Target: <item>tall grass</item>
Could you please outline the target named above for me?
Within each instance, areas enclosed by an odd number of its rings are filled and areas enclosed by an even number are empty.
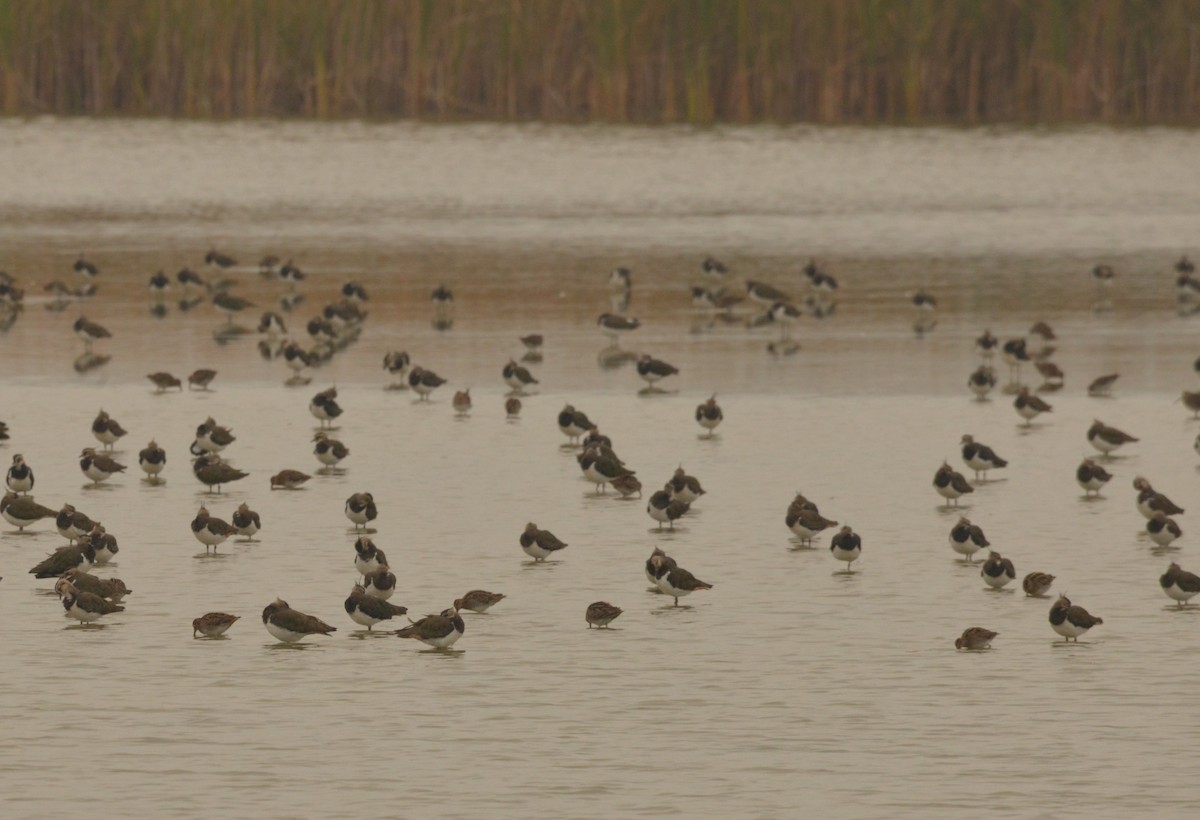
[[[248,116],[469,118],[631,122],[1034,122],[1195,123],[1200,121],[1200,0],[132,0],[0,0],[0,112],[234,117]]]

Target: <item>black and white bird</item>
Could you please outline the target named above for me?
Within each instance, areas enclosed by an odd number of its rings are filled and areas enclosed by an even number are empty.
[[[355,530],[364,527],[371,521],[375,520],[377,516],[377,508],[371,493],[354,493],[347,499],[344,509],[345,516],[355,525]]]
[[[596,492],[604,493],[606,484],[625,477],[634,475],[634,471],[628,469],[615,455],[610,448],[598,445],[594,445],[587,448],[580,456],[580,466],[586,478],[596,485]]]
[[[95,526],[96,522],[70,504],[64,504],[58,513],[55,522],[56,528],[60,535],[73,543],[87,535]]]
[[[830,545],[831,555],[836,559],[847,563],[846,573],[852,572],[852,564],[861,556],[862,544],[860,536],[852,531],[851,526],[844,526],[831,538]]]
[[[657,575],[658,563],[655,559],[673,569],[676,565],[675,559],[669,557],[661,548],[655,547],[651,555],[645,563],[645,572],[647,579],[652,586],[654,586],[656,591],[661,592],[657,585]]]
[[[439,615],[428,615],[395,632],[396,636],[401,638],[418,640],[438,650],[446,650],[453,646],[465,632],[465,623],[454,607],[443,610]]]
[[[658,530],[661,530],[664,523],[669,524],[670,529],[674,530],[674,521],[686,514],[690,508],[690,504],[674,497],[672,485],[667,483],[663,490],[657,491],[650,496],[646,509],[647,513],[654,521],[658,522]]]
[[[82,316],[74,322],[73,329],[77,336],[83,340],[85,345],[85,349],[90,352],[95,342],[105,338],[111,338],[112,334],[107,329],[95,322],[89,320]]]
[[[72,585],[68,583],[62,587],[62,597],[61,602],[67,617],[82,623],[93,623],[105,615],[124,611],[125,607],[95,594],[78,590]]]
[[[382,550],[377,547],[371,539],[364,535],[355,540],[354,546],[356,553],[354,561],[356,570],[365,578],[388,566],[387,558]]]
[[[1083,635],[1096,625],[1103,624],[1103,619],[1091,615],[1085,608],[1073,604],[1065,595],[1061,595],[1052,606],[1049,613],[1049,621],[1053,630],[1068,641],[1073,639],[1077,642],[1079,637]]]
[[[305,369],[311,366],[315,361],[314,356],[305,350],[297,343],[293,341],[285,345],[282,352],[285,364],[295,373],[299,374]]]
[[[97,265],[88,260],[81,254],[73,264],[72,268],[75,273],[81,276],[88,281],[93,280],[99,275],[100,271]]]
[[[118,422],[102,409],[92,423],[91,429],[94,437],[108,449],[112,449],[115,442],[128,433]]]
[[[611,340],[613,345],[617,344],[620,336],[637,330],[640,326],[640,322],[637,318],[608,313],[603,313],[597,320],[597,324]]]
[[[1136,476],[1133,482],[1133,486],[1138,492],[1135,503],[1139,512],[1148,519],[1152,518],[1156,512],[1161,512],[1169,516],[1184,514],[1185,510],[1176,504],[1168,497],[1154,489],[1148,480],[1141,476]]]
[[[91,546],[94,551],[94,564],[107,564],[114,558],[119,551],[119,545],[115,536],[106,532],[103,526],[96,523],[92,529],[79,543]]]
[[[32,470],[25,461],[21,454],[15,454],[12,459],[12,463],[6,474],[6,485],[8,489],[16,493],[27,494],[34,488],[35,478]]]
[[[382,564],[376,571],[364,576],[362,585],[367,595],[385,600],[389,600],[396,591],[397,577],[386,564]]]
[[[557,416],[558,429],[573,443],[577,443],[580,438],[595,426],[583,412],[577,410],[571,405],[567,403]]]
[[[439,310],[447,310],[453,305],[454,299],[453,292],[442,283],[431,292],[431,303]]]
[[[394,389],[408,389],[406,376],[411,364],[410,355],[405,351],[391,351],[386,353],[383,362],[383,368],[392,376],[394,380],[391,386]]]
[[[206,254],[204,260],[206,265],[221,269],[231,268],[237,264],[236,260],[226,254],[220,252],[215,249],[211,249]]]
[[[658,390],[656,386],[658,382],[668,377],[679,373],[678,368],[664,361],[654,358],[647,354],[643,354],[638,360],[636,368],[639,375],[648,385],[647,390]]]
[[[711,398],[697,406],[695,413],[695,418],[698,424],[707,431],[707,439],[712,437],[716,428],[723,420],[723,410],[716,402],[715,393]]]
[[[435,372],[415,365],[410,371],[408,377],[408,384],[419,396],[421,400],[427,400],[430,394],[439,387],[448,381],[440,377]]]
[[[518,364],[511,358],[502,370],[502,378],[514,394],[524,394],[526,389],[538,384],[538,380],[532,375],[528,369]]]
[[[1000,457],[989,447],[974,440],[973,436],[965,433],[960,440],[962,457],[964,461],[974,472],[977,481],[987,481],[987,471],[1006,467],[1008,462]]]
[[[236,533],[235,528],[225,521],[211,516],[205,506],[201,506],[191,524],[191,530],[198,541],[205,545],[207,554],[210,547],[216,552],[216,547]]]
[[[249,508],[248,504],[242,502],[231,516],[231,522],[238,534],[248,541],[254,541],[254,535],[260,531],[262,526],[259,513]]]
[[[344,603],[344,607],[349,617],[356,623],[366,627],[370,632],[374,625],[407,613],[407,607],[394,605],[383,599],[368,595],[365,588],[361,585],[355,585]]]
[[[932,483],[937,493],[957,506],[959,498],[963,495],[972,493],[976,490],[961,474],[954,470],[948,463],[944,462],[937,470]]]
[[[1160,578],[1160,585],[1166,595],[1176,602],[1180,608],[1184,607],[1190,599],[1200,593],[1200,576],[1183,570],[1178,563],[1172,562],[1168,569]]]
[[[971,391],[975,394],[978,400],[984,400],[995,386],[997,381],[994,372],[991,367],[985,365],[981,365],[969,375],[967,385]]]
[[[621,615],[623,611],[621,608],[604,601],[598,601],[589,605],[585,612],[585,619],[590,630],[593,626],[599,628],[607,628],[611,622]]]
[[[112,476],[125,470],[126,466],[119,463],[106,455],[97,453],[94,448],[88,447],[81,450],[80,461],[80,468],[84,475],[96,485],[106,480]]]
[[[331,387],[316,394],[312,399],[309,406],[309,411],[320,423],[321,427],[332,428],[332,422],[342,414],[343,410],[336,401],[338,393],[336,387]]]
[[[336,468],[338,464],[348,456],[350,452],[342,442],[328,437],[326,433],[320,431],[314,438],[315,445],[313,453],[326,469]]]
[[[949,536],[949,544],[955,552],[966,557],[968,562],[973,561],[973,555],[981,549],[991,545],[981,528],[965,517],[961,517],[950,531]]]
[[[241,617],[219,612],[210,612],[193,620],[193,638],[202,635],[207,638],[216,638],[222,636]]]
[[[651,563],[654,568],[655,582],[662,593],[674,598],[674,605],[678,606],[679,598],[691,594],[696,591],[712,589],[713,585],[702,581],[697,578],[689,571],[679,566],[662,555],[651,555]]]
[[[216,491],[219,495],[221,486],[246,478],[249,474],[234,467],[221,459],[219,455],[212,453],[207,453],[195,459],[192,464],[193,474],[198,481],[208,487],[210,493],[216,486]]]
[[[701,267],[702,273],[708,277],[717,281],[725,281],[729,272],[727,265],[714,257],[708,256],[702,263]]]
[[[800,309],[788,302],[780,301],[772,304],[767,312],[771,320],[780,326],[780,339],[788,339],[791,327],[804,316]]]
[[[204,422],[197,427],[194,442],[190,451],[195,455],[206,453],[218,453],[222,451],[236,440],[230,429],[219,425],[212,417],[208,417]]]
[[[1055,575],[1039,572],[1031,572],[1025,576],[1022,582],[1022,587],[1027,597],[1043,597],[1051,588],[1055,579]]]
[[[1015,579],[1015,569],[1012,561],[1003,557],[995,551],[990,551],[988,559],[984,563],[981,569],[981,576],[987,585],[994,589],[1000,589]]]
[[[18,531],[23,531],[25,527],[31,526],[41,519],[57,517],[57,511],[37,503],[31,496],[21,496],[10,490],[0,500],[0,515],[11,524],[18,527]]]
[[[1096,264],[1091,271],[1091,276],[1093,280],[1100,288],[1109,288],[1115,279],[1115,272],[1111,265],[1105,264]]]
[[[687,474],[680,465],[674,473],[669,483],[673,499],[692,504],[706,493],[698,479]]]
[[[992,641],[999,633],[980,627],[970,627],[965,630],[960,637],[956,639],[955,644],[956,649],[972,651],[981,651],[989,648]]]
[[[1029,426],[1034,418],[1044,412],[1050,412],[1054,408],[1039,397],[1031,393],[1028,387],[1021,387],[1013,405],[1016,411],[1025,421],[1025,426]]]
[[[146,447],[139,452],[139,466],[152,482],[158,481],[158,477],[165,467],[166,461],[166,452],[152,439]]]
[[[185,291],[190,291],[194,289],[200,289],[207,290],[209,287],[207,282],[197,273],[186,267],[176,273],[176,280],[184,287]]]
[[[280,266],[277,273],[277,278],[281,281],[288,283],[292,287],[305,279],[305,275],[301,269],[295,264],[293,259],[290,258]]]
[[[999,340],[987,330],[985,329],[984,333],[975,340],[975,349],[982,359],[989,362],[994,356],[997,348],[999,344]]]
[[[931,312],[937,309],[937,301],[935,297],[923,290],[919,290],[914,293],[909,294],[909,299],[912,306],[917,310],[923,312]]]
[[[777,303],[788,303],[790,299],[786,293],[766,283],[749,280],[745,284],[747,296],[754,301],[769,307]]]
[[[1127,443],[1137,442],[1139,439],[1128,434],[1116,428],[1108,426],[1099,420],[1095,420],[1087,432],[1087,439],[1092,446],[1106,456]]]
[[[213,296],[212,301],[214,308],[226,317],[227,323],[231,324],[238,313],[254,307],[254,303],[224,291],[219,291]]]
[[[1076,470],[1076,481],[1085,491],[1085,498],[1094,495],[1098,496],[1101,489],[1113,477],[1104,468],[1091,459],[1085,459]]]
[[[496,593],[476,589],[468,592],[454,601],[454,608],[459,611],[466,610],[481,614],[486,612],[506,597],[503,593]]]
[[[548,530],[540,529],[536,524],[529,522],[519,537],[520,545],[525,553],[533,558],[535,562],[541,562],[556,552],[569,546]]]
[[[354,281],[349,281],[344,283],[341,289],[341,294],[343,298],[351,301],[361,303],[369,301],[368,293],[362,285]]]
[[[288,603],[279,598],[263,609],[262,618],[265,627],[272,636],[285,643],[294,643],[309,635],[327,635],[337,630],[315,617],[291,608]]]
[[[1182,530],[1176,522],[1160,510],[1155,512],[1151,518],[1147,521],[1145,529],[1150,539],[1161,548],[1167,547],[1182,535]]]

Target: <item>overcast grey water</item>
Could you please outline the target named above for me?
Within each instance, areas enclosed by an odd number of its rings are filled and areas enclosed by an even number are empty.
[[[42,119],[0,123],[0,264],[25,290],[25,306],[0,334],[0,418],[9,428],[0,463],[20,452],[35,471],[40,504],[74,503],[120,539],[117,559],[95,573],[127,582],[126,609],[84,629],[66,619],[49,581],[25,572],[62,541],[50,521],[0,535],[1,710],[0,793],[6,818],[103,809],[133,816],[682,817],[1193,816],[1198,607],[1176,608],[1157,585],[1170,560],[1200,573],[1189,514],[1176,550],[1158,550],[1146,537],[1130,481],[1142,474],[1190,512],[1197,499],[1199,423],[1175,399],[1196,386],[1197,317],[1175,303],[1174,261],[1200,252],[1200,136],[1191,131],[981,131],[862,129],[663,129],[269,123],[210,124]],[[372,537],[388,554],[410,616],[436,612],[475,587],[508,595],[486,615],[465,613],[466,633],[450,654],[357,627],[342,608],[357,576],[345,498],[371,491],[381,511]],[[694,309],[689,293],[709,253],[729,264],[731,291],[747,278],[769,282],[800,300],[809,292],[800,268],[814,257],[839,283],[833,315],[798,321],[793,355],[771,354],[780,328]],[[965,389],[976,335],[1021,336],[1039,319],[1053,325],[1065,388],[1044,394],[1055,410],[1024,428],[1002,387],[980,402]],[[681,464],[708,490],[672,531],[657,532],[642,500],[594,494],[554,420],[566,402],[588,413],[651,493]],[[305,324],[352,279],[371,295],[361,333],[296,387],[274,345],[252,331],[262,310],[277,310],[306,347]],[[269,491],[269,476],[286,467],[316,474],[310,397],[335,384],[344,410],[334,434],[351,449],[341,474],[317,475],[299,492]],[[828,534],[801,550],[783,520],[797,490],[864,538],[852,575],[828,553]],[[238,437],[223,455],[250,476],[212,496],[192,477],[187,450],[196,426],[210,415]],[[957,450],[968,432],[1010,461],[954,510],[930,486],[943,459],[970,475]],[[1016,566],[1018,582],[996,593],[949,548],[948,531],[965,513]],[[189,266],[256,304],[231,323],[175,286],[160,303],[147,293],[149,275]],[[1057,575],[1054,587],[1105,620],[1077,644],[1066,645],[1046,622],[1051,600],[1024,597],[1019,578],[1034,570]],[[1085,500],[1073,477],[1096,417],[1141,438],[1105,464],[1115,476],[1098,500]],[[115,447],[128,472],[92,488],[77,463],[101,407],[130,431]],[[256,543],[230,540],[209,556],[188,527],[200,503],[225,520],[243,500],[263,516]],[[529,332],[547,337],[520,419],[505,419],[501,369]],[[679,603],[649,590],[642,564],[657,545],[713,587]],[[277,596],[339,629],[284,647],[263,629],[260,612]],[[450,380],[427,402],[391,389],[381,359],[396,349]],[[594,321],[615,303],[607,276],[619,264],[633,271],[628,312],[643,324],[613,349]],[[217,369],[212,391],[155,394],[146,373]],[[629,352],[648,352],[679,367],[661,395],[643,395]],[[94,297],[56,303],[43,286],[83,283],[70,268],[81,252],[101,268]],[[516,541],[527,521],[552,530],[570,547],[535,566]],[[223,640],[193,640],[190,620],[214,609],[242,616]],[[307,276],[295,289],[257,273],[261,255],[292,257]],[[143,482],[136,453],[153,438],[169,453],[162,484]],[[938,297],[937,325],[917,334],[908,294],[922,288]],[[710,440],[692,419],[696,405],[715,392],[727,418]],[[110,329],[89,363],[71,325],[81,314]],[[953,640],[969,625],[1001,633],[988,652],[956,652]],[[609,630],[588,630],[583,610],[600,599],[625,609]],[[1087,382],[1119,371],[1112,398],[1088,398]],[[455,291],[454,309],[438,315],[428,296],[442,282]],[[202,266],[213,247],[239,259],[223,274]],[[449,405],[454,390],[470,388],[474,410],[459,419]],[[1118,273],[1106,292],[1089,275],[1103,261]]]

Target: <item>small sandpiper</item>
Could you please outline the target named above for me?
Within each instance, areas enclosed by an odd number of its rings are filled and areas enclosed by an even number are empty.
[[[309,406],[310,413],[319,420],[321,428],[332,427],[332,422],[344,412],[336,400],[338,394],[336,387],[331,387],[316,394],[312,399]]]
[[[176,388],[182,391],[182,381],[168,372],[156,372],[148,374],[147,378],[152,381],[156,388],[156,393],[161,393],[170,388]]]
[[[960,637],[955,640],[956,649],[971,651],[981,651],[989,649],[992,641],[999,633],[980,627],[970,627],[965,630]]]
[[[790,302],[788,295],[776,288],[768,284],[751,280],[748,280],[745,285],[747,296],[754,301],[769,307],[777,303],[786,303]]]
[[[67,583],[62,590],[63,595],[61,602],[67,616],[82,623],[95,622],[105,615],[125,611],[125,606],[107,600],[97,595],[77,590],[71,585]]]
[[[1161,548],[1167,547],[1182,535],[1182,530],[1176,522],[1161,511],[1156,511],[1146,524],[1146,531],[1151,540]]]
[[[408,374],[408,384],[419,396],[421,400],[428,400],[429,394],[448,381],[440,377],[434,372],[415,365]]]
[[[706,494],[699,481],[694,477],[687,474],[680,465],[674,473],[669,483],[673,498],[691,504],[695,502],[701,496]]]
[[[194,475],[198,481],[208,487],[211,493],[216,486],[216,491],[219,495],[221,486],[240,480],[250,475],[225,462],[217,454],[209,453],[195,459],[192,466]]]
[[[1171,563],[1166,573],[1160,577],[1160,585],[1166,595],[1176,602],[1179,608],[1184,607],[1190,599],[1200,593],[1200,577],[1190,572],[1185,571],[1176,563]]]
[[[597,325],[602,328],[603,332],[610,337],[612,344],[616,345],[621,335],[637,330],[640,326],[640,321],[636,318],[609,313],[603,313],[597,320]]]
[[[217,371],[210,369],[197,369],[188,376],[188,390],[196,389],[206,391],[208,390],[210,385],[217,375]]]
[[[711,398],[697,406],[695,413],[695,418],[698,424],[707,431],[706,438],[712,438],[715,430],[723,420],[723,411],[716,401],[715,393]]]
[[[1053,407],[1037,396],[1032,394],[1028,387],[1022,387],[1015,400],[1013,405],[1017,412],[1025,421],[1024,427],[1030,426],[1034,418],[1044,412],[1051,412]]]
[[[999,343],[998,339],[985,329],[984,333],[975,340],[975,350],[984,361],[990,361],[994,356]]]
[[[519,398],[509,396],[511,397],[506,398],[504,407],[505,407],[506,418],[513,419],[518,418],[522,408],[522,404]]]
[[[104,338],[111,338],[112,334],[104,327],[81,316],[73,324],[74,332],[85,342],[85,348],[89,353],[92,349],[92,345],[97,341]]]
[[[557,418],[558,427],[562,433],[568,437],[572,444],[576,444],[581,437],[595,426],[582,411],[577,411],[572,405],[567,404],[559,414]]]
[[[968,562],[973,562],[973,555],[981,549],[991,545],[980,526],[974,525],[968,518],[961,517],[949,533],[949,544],[955,552],[965,556]]]
[[[247,300],[224,291],[219,291],[212,299],[213,304],[217,311],[225,315],[228,323],[232,324],[235,315],[243,311],[255,307],[254,303]]]
[[[407,607],[394,605],[383,599],[368,595],[364,587],[360,585],[355,585],[352,590],[350,596],[345,600],[344,607],[351,620],[360,625],[365,626],[371,631],[374,625],[407,613]]]
[[[537,562],[543,561],[555,552],[567,547],[567,543],[563,542],[548,530],[540,529],[533,523],[528,523],[518,539],[523,551]]]
[[[312,439],[315,443],[314,454],[318,460],[327,468],[334,468],[349,455],[349,450],[342,442],[329,438],[326,433],[320,432]]]
[[[511,358],[502,370],[502,378],[514,394],[524,394],[527,388],[539,383],[537,379],[532,375],[528,369],[518,364]]]
[[[1034,363],[1036,368],[1043,381],[1038,390],[1047,391],[1056,390],[1063,387],[1065,376],[1060,367],[1052,362],[1042,361],[1038,361]]]
[[[237,533],[247,541],[253,541],[255,534],[261,530],[261,520],[258,513],[249,508],[248,504],[242,502],[231,516],[231,522]]]
[[[211,612],[193,620],[193,638],[202,635],[207,638],[215,638],[221,636],[241,617],[219,612]]]
[[[643,354],[639,359],[636,366],[637,372],[642,379],[647,382],[647,392],[660,390],[656,386],[659,381],[679,372],[678,368],[664,361],[656,359],[647,354]]]
[[[165,467],[166,461],[166,455],[165,450],[157,445],[156,441],[151,440],[146,447],[139,452],[139,466],[153,483]]]
[[[25,527],[30,526],[43,518],[53,518],[57,516],[57,511],[39,504],[28,496],[20,496],[10,490],[0,500],[0,515],[11,524],[18,527],[18,531],[23,531]]]
[[[300,471],[289,469],[285,469],[270,478],[270,482],[271,490],[280,489],[293,490],[300,489],[301,485],[310,479],[311,476]]]
[[[1111,391],[1114,384],[1119,377],[1119,373],[1114,373],[1098,377],[1089,384],[1087,390],[1089,396],[1094,397],[1106,397],[1111,395]]]
[[[429,615],[414,622],[409,626],[396,631],[396,637],[418,640],[438,650],[448,650],[465,633],[465,623],[454,607],[443,610],[439,615]]]
[[[355,541],[354,546],[356,553],[354,561],[356,570],[365,578],[388,566],[387,558],[382,550],[376,546],[369,537],[362,535]]]
[[[202,505],[191,523],[191,529],[196,539],[206,546],[206,555],[210,547],[216,552],[216,547],[236,533],[234,527],[220,519],[212,517],[206,507]]]
[[[127,433],[116,420],[111,418],[104,410],[100,410],[91,427],[93,436],[108,449],[112,449],[113,444]]]
[[[505,598],[504,594],[475,589],[470,591],[454,601],[454,609],[459,610],[466,610],[481,614],[486,612],[493,606]]]
[[[272,636],[285,643],[294,643],[309,635],[318,634],[323,636],[337,630],[315,617],[290,608],[288,603],[279,598],[263,609],[262,618],[265,627]]]
[[[62,594],[58,585],[68,583],[81,591],[85,591],[116,602],[133,593],[120,578],[102,579],[87,572],[72,568],[63,573],[55,588],[56,593]]]
[[[658,588],[665,594],[674,598],[674,606],[678,606],[679,598],[690,594],[695,591],[712,589],[713,585],[699,580],[689,571],[668,560],[665,555],[651,555],[651,563],[655,568],[655,580]]]
[[[612,621],[622,614],[623,610],[615,605],[602,601],[598,601],[589,605],[585,612],[585,619],[590,630],[593,626],[600,628],[607,628]]]
[[[390,386],[393,389],[408,389],[406,376],[412,361],[406,351],[392,351],[385,354],[383,361],[383,368],[392,376],[394,381]]]
[[[1113,477],[1104,468],[1091,459],[1085,459],[1076,470],[1076,481],[1085,491],[1085,497],[1090,497],[1094,493],[1097,497],[1101,489]]]
[[[1079,637],[1083,635],[1096,625],[1103,624],[1103,619],[1093,616],[1080,606],[1072,604],[1070,600],[1065,595],[1061,595],[1052,606],[1049,613],[1049,621],[1054,631],[1069,641],[1073,639],[1077,642]]]
[[[957,506],[959,497],[974,492],[975,488],[959,473],[952,468],[948,463],[944,462],[942,466],[936,471],[933,481],[933,485],[938,494]]]
[[[686,514],[690,508],[690,504],[679,499],[674,498],[672,485],[667,483],[663,490],[657,491],[650,496],[646,509],[647,513],[654,521],[658,522],[658,531],[662,530],[662,524],[667,523],[672,531],[674,527],[674,521]]]
[[[1127,443],[1136,442],[1140,440],[1116,428],[1108,426],[1096,419],[1086,433],[1087,439],[1094,448],[1106,456]]]
[[[383,564],[374,572],[364,576],[363,583],[367,595],[384,600],[390,599],[396,590],[397,578],[387,565]]]
[[[830,547],[831,555],[836,559],[847,563],[846,573],[852,572],[852,563],[860,558],[862,546],[860,536],[853,532],[850,526],[844,526],[831,538]]]
[[[472,407],[472,402],[468,388],[464,390],[456,392],[452,399],[452,407],[456,415],[460,416],[464,416],[468,414]]]
[[[988,446],[975,442],[971,435],[965,434],[961,439],[963,461],[974,471],[976,481],[986,481],[988,470],[1004,468],[1009,463],[1000,457]]]
[[[1136,505],[1139,512],[1148,519],[1153,517],[1156,512],[1162,512],[1167,515],[1181,515],[1186,511],[1163,494],[1156,491],[1145,477],[1137,476],[1133,482],[1133,488],[1139,492],[1136,499]]]
[[[344,513],[348,520],[355,525],[355,529],[363,528],[370,522],[377,518],[377,508],[371,493],[355,493],[348,498],[345,504]]]
[[[617,267],[611,271],[608,282],[609,288],[615,291],[630,291],[632,288],[632,275],[630,269],[626,267]]]
[[[611,480],[610,483],[617,492],[621,494],[622,498],[629,498],[635,493],[641,498],[642,484],[632,473],[627,475],[619,476]]]
[[[228,255],[218,251],[214,248],[207,252],[204,258],[205,265],[221,269],[227,269],[235,266],[237,263],[235,259]]]
[[[1031,572],[1025,576],[1022,582],[1022,587],[1027,597],[1043,597],[1049,592],[1056,577],[1047,573],[1035,572]]]
[[[990,551],[989,556],[981,568],[981,576],[988,586],[997,590],[1002,588],[1015,579],[1015,570],[1012,561],[1003,557],[995,551]]]
[[[17,493],[26,494],[34,488],[35,478],[32,470],[25,461],[21,454],[15,454],[12,459],[12,464],[6,474],[6,485],[9,490]]]
[[[104,454],[97,454],[94,448],[89,447],[83,449],[80,456],[80,468],[84,475],[96,485],[108,479],[113,475],[123,471],[127,468]]]
[[[967,385],[972,392],[976,395],[977,399],[982,400],[988,395],[995,386],[997,381],[993,370],[990,366],[981,365],[969,375]]]
[[[72,569],[87,573],[95,563],[95,550],[90,544],[61,546],[27,572],[39,579],[57,578]]]

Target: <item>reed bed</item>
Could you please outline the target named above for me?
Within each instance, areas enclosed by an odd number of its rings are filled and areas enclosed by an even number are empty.
[[[226,118],[272,116],[639,122],[981,123],[1022,122],[1195,123],[1200,120],[1200,0],[601,0],[0,0],[0,110],[12,116],[42,113]]]

